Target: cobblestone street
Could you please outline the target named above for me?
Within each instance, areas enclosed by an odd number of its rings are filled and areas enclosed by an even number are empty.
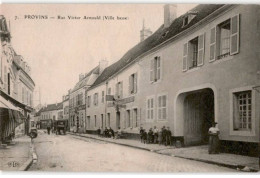
[[[41,133],[34,141],[35,146],[38,157],[37,163],[33,164],[29,170],[30,171],[66,171],[109,172],[184,172],[234,172],[235,170],[204,163],[173,157],[161,155],[155,153],[122,146],[86,138],[81,138],[69,135],[48,135],[45,133]]]

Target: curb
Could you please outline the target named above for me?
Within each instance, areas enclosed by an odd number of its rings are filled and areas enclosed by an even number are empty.
[[[191,160],[198,161],[210,164],[212,164],[220,166],[234,169],[238,170],[243,171],[243,168],[247,167],[244,165],[233,165],[222,163],[215,162],[213,161],[207,160],[196,158],[191,158],[180,156],[170,154],[160,153],[157,151],[159,150],[153,150],[146,148],[139,147],[122,143],[118,143],[107,140],[99,139],[100,138],[95,138],[83,135],[78,135],[73,133],[69,133],[68,131],[68,134],[77,136],[82,137],[88,138],[101,141],[115,144],[125,146],[134,148],[143,150],[148,151],[163,155],[176,157]],[[258,172],[260,171],[254,168],[250,167],[248,168],[251,170],[247,172]]]
[[[33,142],[31,139],[30,148],[30,155],[28,159],[18,170],[19,171],[27,171],[35,160],[37,161],[37,157],[34,147]]]
[[[68,133],[68,134],[77,136],[81,137],[88,138],[101,141],[115,144],[129,147],[136,148],[147,151],[153,151],[147,148],[137,147],[135,146],[122,143],[118,143],[107,140],[103,140],[98,138],[88,137],[90,136],[79,135],[72,133]]]

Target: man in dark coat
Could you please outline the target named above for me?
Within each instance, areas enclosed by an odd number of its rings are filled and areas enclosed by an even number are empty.
[[[110,126],[109,131],[109,136],[114,138],[114,132],[112,128]]]
[[[143,142],[143,136],[144,130],[141,126],[140,129],[140,133],[139,131],[140,135],[141,143]]]
[[[162,131],[162,144],[166,145],[166,140],[167,132],[165,126],[163,126]]]
[[[142,135],[143,143],[146,144],[147,144],[147,133],[145,129],[144,128]]]
[[[171,142],[171,138],[172,134],[170,128],[171,127],[167,127],[166,134],[166,145],[170,145],[170,147],[172,143]]]

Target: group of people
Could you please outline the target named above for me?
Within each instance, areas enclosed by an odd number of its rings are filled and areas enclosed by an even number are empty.
[[[148,144],[155,143],[153,144],[166,145],[164,146],[172,145],[172,141],[171,136],[172,138],[172,133],[169,126],[167,129],[164,125],[160,130],[156,128],[156,126],[153,127],[155,128],[150,128],[148,132],[144,129],[141,126],[140,131],[140,135],[141,143]]]
[[[120,132],[121,134],[120,127],[119,128],[117,132],[117,133],[116,137],[115,134],[114,130],[110,127],[109,126],[109,130],[106,126],[104,130],[102,127],[99,127],[97,130],[97,132],[98,136],[102,137],[111,138],[117,138],[118,136],[118,132]]]

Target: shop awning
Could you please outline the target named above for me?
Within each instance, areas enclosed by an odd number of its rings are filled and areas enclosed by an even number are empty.
[[[1,139],[5,139],[9,137],[12,132],[14,132],[15,128],[22,123],[23,123],[26,118],[19,110],[19,107],[17,107],[14,105],[9,101],[4,98],[5,97],[0,96],[0,135]]]
[[[1,96],[0,97],[0,108],[5,108],[18,111],[20,110],[16,107],[10,102]]]

